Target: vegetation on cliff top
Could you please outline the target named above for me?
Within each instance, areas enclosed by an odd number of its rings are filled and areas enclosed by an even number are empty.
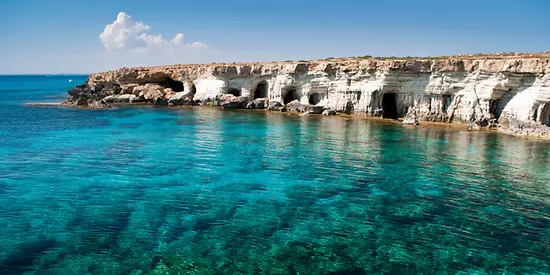
[[[332,57],[325,58],[324,60],[329,61],[339,61],[351,59],[365,59],[388,60],[437,60],[460,59],[464,60],[481,59],[503,59],[526,58],[550,58],[550,50],[545,52],[535,53],[518,53],[514,52],[492,53],[485,53],[465,54],[450,56],[406,56],[402,57],[394,56],[373,56],[369,55],[359,56],[355,56],[342,58]]]

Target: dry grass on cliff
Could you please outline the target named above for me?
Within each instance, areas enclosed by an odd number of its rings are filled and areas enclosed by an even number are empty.
[[[367,55],[363,56],[341,57],[329,57],[324,59],[310,60],[290,60],[266,62],[234,62],[218,63],[216,62],[200,64],[174,64],[162,66],[139,67],[131,68],[121,68],[120,70],[146,71],[154,68],[171,69],[178,69],[191,66],[196,67],[208,67],[214,65],[219,67],[228,66],[256,65],[269,64],[282,64],[305,63],[315,64],[321,62],[345,62],[363,60],[377,60],[381,61],[402,60],[483,60],[487,60],[528,59],[550,59],[550,51],[534,53],[517,53],[513,52],[497,53],[485,53],[467,54],[451,56],[426,56],[422,57],[416,56],[407,56],[403,57],[391,56],[387,57],[381,56],[375,56]]]
[[[519,59],[526,59],[535,58],[550,59],[550,50],[545,52],[533,53],[518,53],[514,52],[494,53],[483,53],[467,54],[448,56],[406,56],[402,57],[394,56],[375,56],[367,55],[363,56],[345,57],[331,57],[323,59],[323,61],[338,62],[353,60],[368,60],[368,59],[384,61],[389,60],[450,60],[454,59],[463,60],[478,60],[489,59],[496,60]],[[301,60],[297,62],[314,62],[315,60],[309,61]],[[281,63],[285,63],[296,62],[288,60]]]
[[[338,62],[338,61],[351,60],[349,59],[355,60],[359,59],[362,60],[366,59],[385,60],[442,60],[459,59],[464,60],[487,59],[494,59],[498,60],[509,59],[536,58],[550,58],[550,50],[545,52],[535,53],[517,53],[513,52],[497,53],[485,53],[467,54],[451,56],[407,56],[403,57],[391,56],[373,56],[369,55],[343,58],[330,57],[323,60],[327,61]]]

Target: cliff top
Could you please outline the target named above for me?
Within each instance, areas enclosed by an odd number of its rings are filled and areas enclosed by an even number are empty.
[[[467,54],[451,56],[430,56],[422,57],[414,56],[398,57],[394,56],[386,57],[375,57],[370,55],[350,57],[329,57],[324,59],[304,60],[266,61],[268,62],[224,62],[177,64],[171,64],[156,66],[132,67],[131,69],[149,69],[147,70],[158,68],[175,68],[191,66],[209,66],[213,65],[222,66],[239,66],[262,65],[279,65],[301,63],[315,63],[340,62],[378,61],[410,61],[414,60],[419,61],[433,61],[437,60],[441,61],[448,60],[500,60],[523,59],[550,59],[550,51],[534,53],[517,53],[513,52],[503,53],[487,53]],[[129,69],[125,67],[121,69]]]
[[[339,58],[330,58],[306,61],[307,60],[291,61],[215,63],[205,64],[182,64],[159,66],[127,68],[121,68],[117,70],[97,73],[90,75],[88,83],[95,82],[109,82],[116,81],[120,83],[144,82],[169,76],[175,79],[187,78],[192,79],[204,74],[246,77],[250,75],[263,75],[283,73],[289,73],[304,74],[310,71],[332,74],[338,72],[353,73],[364,72],[368,73],[397,71],[413,73],[458,72],[462,71],[469,72],[476,71],[492,73],[502,72],[515,73],[526,73],[537,74],[550,72],[550,51],[539,53],[510,53],[476,54],[434,57],[374,57],[370,56]]]

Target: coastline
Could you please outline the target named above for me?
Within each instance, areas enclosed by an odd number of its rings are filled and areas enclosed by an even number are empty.
[[[337,113],[333,115],[314,114],[291,111],[286,111],[282,112],[278,110],[258,109],[233,109],[225,110],[219,106],[211,105],[185,105],[159,106],[142,102],[143,103],[126,103],[110,104],[108,109],[114,109],[128,107],[145,107],[149,108],[178,109],[212,109],[222,111],[227,111],[249,113],[264,113],[274,115],[300,117],[307,116],[317,118],[323,118],[338,119],[343,121],[356,120],[366,121],[380,125],[391,125],[400,126],[409,129],[420,128],[426,128],[439,129],[451,131],[458,131],[483,134],[492,133],[508,136],[543,142],[550,142],[550,138],[529,136],[530,135],[520,135],[502,131],[495,127],[491,128],[485,127],[472,128],[470,125],[463,123],[457,123],[435,122],[426,121],[416,124],[411,124],[403,123],[403,119],[389,119],[385,118],[368,116],[363,114],[353,114]],[[38,107],[55,107],[74,108],[82,110],[103,110],[86,106],[82,106],[67,104],[64,102],[52,103],[28,102],[23,105]]]
[[[331,115],[357,115],[376,118],[398,119],[401,123],[414,125],[439,123],[461,125],[473,130],[492,129],[514,135],[550,139],[550,53],[533,53],[529,54],[494,54],[423,58],[374,58],[369,56],[352,58],[330,58],[325,60],[239,63],[174,65],[150,67],[124,68],[112,71],[90,74],[84,85],[79,85],[68,91],[68,99],[62,104],[70,106],[83,106],[95,109],[107,108],[117,104],[130,104],[162,106],[183,106],[187,105],[216,106],[226,109],[265,109],[273,111]]]
[[[46,239],[55,241],[55,252],[62,252],[54,267],[36,267],[38,273],[62,274],[76,270],[84,274],[100,261],[109,266],[120,260],[120,273],[127,273],[132,262],[116,255],[129,255],[122,241],[132,247],[131,255],[140,255],[147,259],[142,267],[137,265],[131,269],[144,274],[167,271],[171,266],[186,268],[191,260],[215,267],[220,258],[203,255],[218,244],[234,244],[244,236],[258,232],[243,246],[238,242],[237,253],[226,245],[216,251],[230,260],[247,261],[249,248],[259,244],[278,253],[256,253],[253,259],[290,258],[283,266],[295,266],[296,247],[300,247],[299,254],[309,260],[311,251],[321,249],[342,258],[325,257],[327,263],[348,259],[361,259],[357,266],[375,266],[388,258],[374,259],[362,252],[389,243],[383,249],[390,252],[398,235],[402,243],[419,239],[426,240],[423,245],[433,252],[444,245],[469,251],[479,247],[475,254],[484,259],[487,252],[496,253],[490,259],[506,257],[511,249],[500,249],[494,238],[486,238],[488,230],[510,233],[540,227],[547,209],[540,209],[548,201],[545,187],[550,178],[547,168],[547,151],[549,143],[498,134],[490,130],[468,131],[466,124],[421,121],[419,125],[403,125],[402,121],[369,116],[354,112],[326,116],[307,113],[271,111],[264,109],[224,109],[220,106],[156,105],[152,102],[111,104],[111,109],[92,109],[85,105],[26,107],[25,102],[33,101],[54,102],[63,100],[55,86],[48,90],[25,91],[24,87],[9,94],[4,109],[2,164],[6,175],[5,200],[24,199],[20,204],[6,203],[26,216],[12,215],[16,225],[3,235],[16,237],[10,247],[19,256],[20,245]],[[443,225],[456,224],[466,226],[473,221],[470,234],[485,242],[464,243],[463,237],[446,234]],[[28,220],[40,218],[39,225],[51,225],[54,230],[41,237],[36,229],[19,240],[20,232],[28,229]],[[544,248],[536,243],[528,249],[537,253],[528,266],[546,268]],[[527,241],[549,235],[536,229],[519,241]],[[356,241],[348,246],[358,248],[346,255],[338,254],[346,240]],[[185,259],[171,260],[172,254],[189,251]],[[120,222],[124,224],[117,230],[97,230]],[[112,258],[96,258],[98,251],[108,251]],[[167,240],[168,249],[157,252],[158,244]],[[479,213],[483,219],[472,220],[465,213]],[[49,252],[35,262],[51,261]],[[101,231],[100,243],[89,240]],[[497,238],[507,245],[509,234]],[[76,202],[60,208],[59,201]],[[529,273],[533,268],[518,269],[518,273]],[[131,245],[141,240],[150,240],[141,246]],[[75,251],[72,244],[81,244],[83,250]],[[289,235],[296,241],[287,247]],[[513,259],[521,264],[526,260],[518,257]],[[503,212],[514,207],[522,211]],[[76,231],[72,219],[79,219]],[[529,224],[517,224],[517,220],[526,220]],[[422,231],[427,225],[436,231]],[[255,261],[251,265],[271,263]],[[136,237],[135,231],[147,233]],[[441,240],[441,235],[454,238]],[[106,248],[105,242],[116,244]],[[305,242],[316,246],[301,246]],[[354,272],[344,268],[342,273]],[[316,257],[310,266],[316,266]]]

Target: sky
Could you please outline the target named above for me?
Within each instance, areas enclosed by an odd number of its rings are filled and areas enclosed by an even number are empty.
[[[0,74],[89,73],[125,67],[191,63],[303,60],[332,57],[371,56],[431,56],[489,52],[535,52],[550,51],[550,0],[463,0],[459,1],[431,0],[387,0],[381,1],[359,0],[276,0],[193,0],[96,0],[90,1],[70,0],[0,0]]]

